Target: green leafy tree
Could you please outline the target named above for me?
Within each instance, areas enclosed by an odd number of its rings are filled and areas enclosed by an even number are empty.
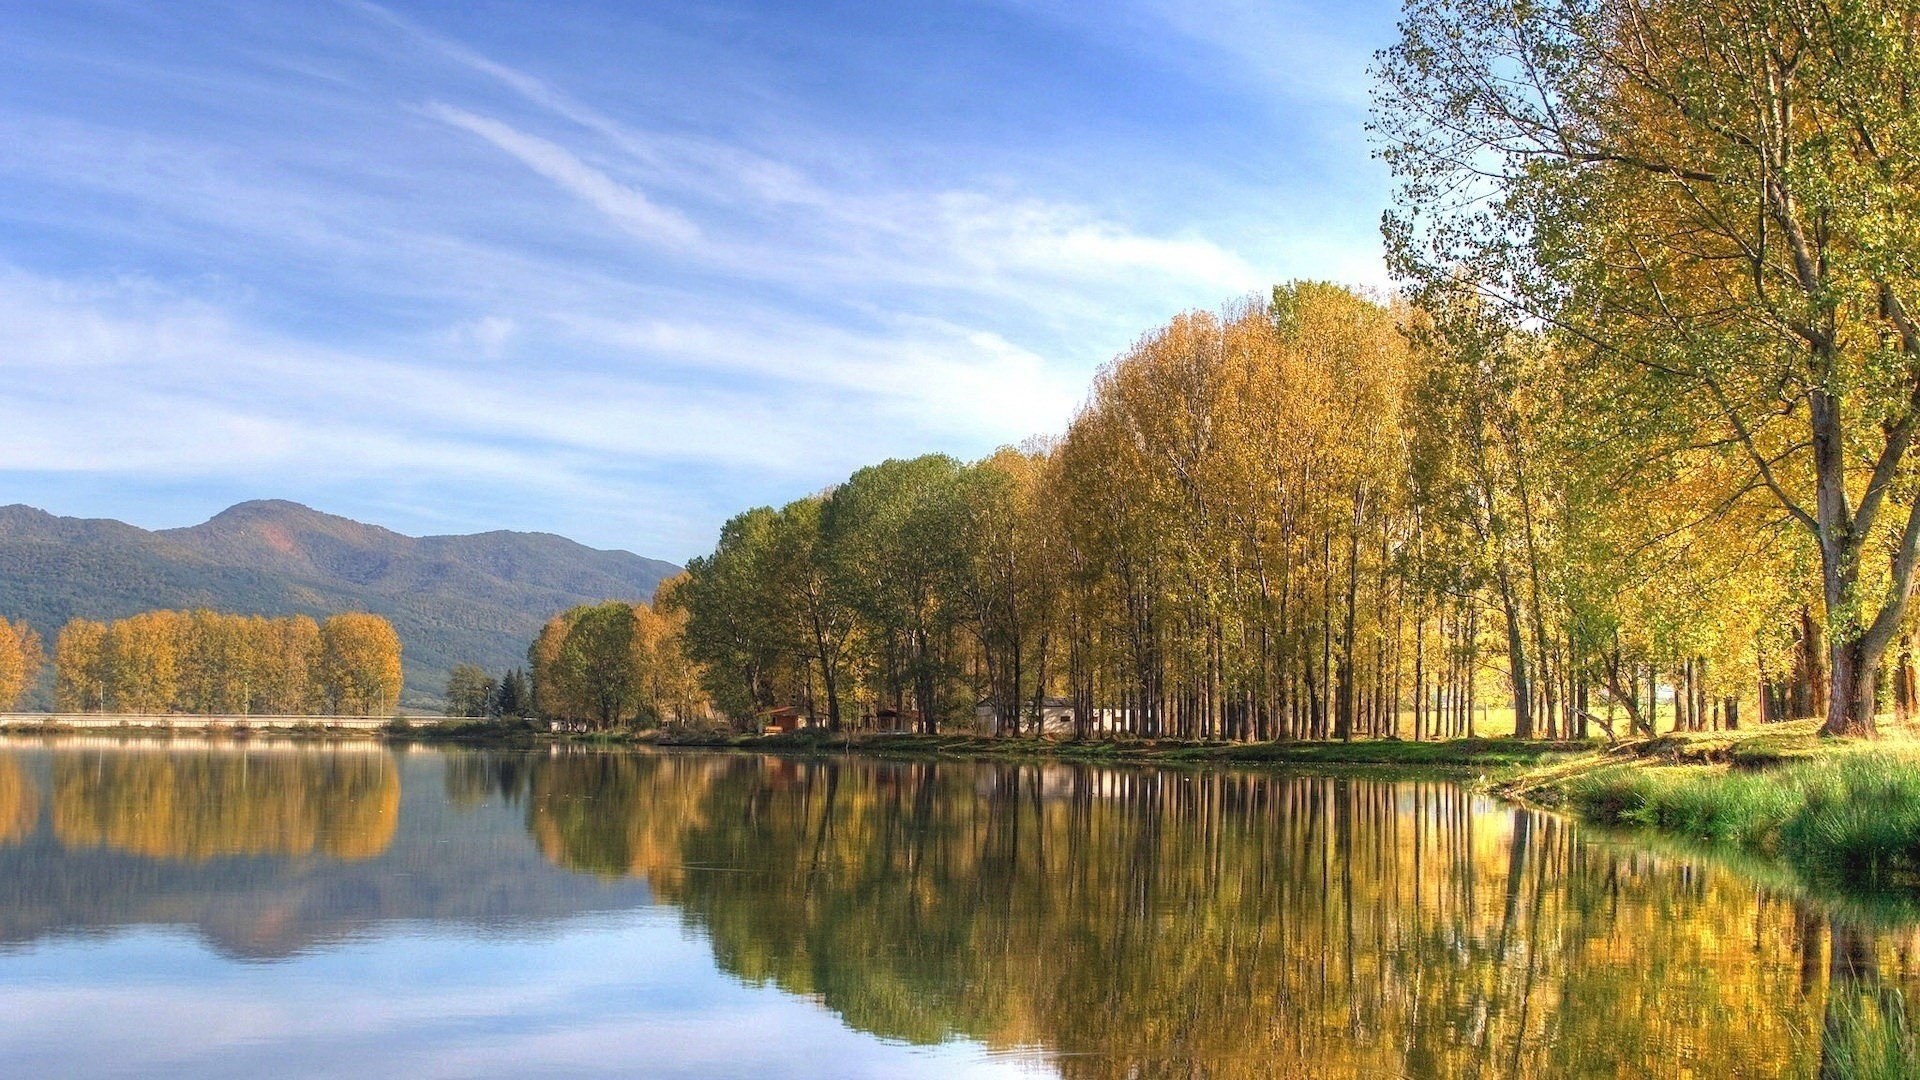
[[[735,516],[724,525],[714,552],[689,561],[686,579],[674,592],[674,603],[685,611],[684,648],[689,658],[703,667],[705,688],[716,706],[738,723],[749,724],[758,712],[774,705],[779,672],[797,650],[794,621],[786,616],[789,605],[777,592],[780,524],[776,510],[762,506]]]
[[[487,715],[509,719],[516,719],[533,712],[533,699],[531,679],[523,668],[514,668],[501,677],[495,687],[493,696],[488,705]]]
[[[583,717],[600,730],[610,730],[635,717],[642,697],[644,674],[636,663],[637,621],[634,605],[616,600],[580,609],[572,619],[557,654],[554,676],[569,701],[584,709]]]
[[[450,671],[445,689],[445,714],[450,717],[464,717],[475,718],[489,715],[498,687],[495,680],[475,664],[457,663]]]
[[[820,526],[832,563],[833,588],[861,619],[871,639],[868,647],[877,660],[873,682],[877,696],[899,708],[909,696],[924,732],[934,732],[951,702],[940,695],[955,670],[952,638],[963,610],[956,599],[967,562],[962,538],[966,535],[967,509],[961,464],[946,455],[929,455],[908,460],[892,460],[860,470],[828,496]]]

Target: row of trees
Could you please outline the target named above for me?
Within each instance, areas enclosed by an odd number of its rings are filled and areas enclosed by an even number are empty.
[[[698,671],[683,652],[683,615],[672,599],[678,580],[663,583],[653,605],[615,601],[578,606],[556,615],[545,624],[529,650],[534,708],[540,716],[601,731],[637,724],[688,723],[706,720],[711,713]]]
[[[721,710],[742,721],[778,704],[799,704],[837,729],[849,715],[877,716],[881,710],[932,728],[938,719],[972,703],[958,681],[963,662],[960,639],[964,600],[977,600],[976,615],[996,605],[995,597],[961,594],[972,583],[970,557],[1017,492],[1010,478],[1028,459],[1012,452],[1002,457],[1009,470],[964,467],[944,455],[889,462],[862,470],[827,496],[799,500],[780,509],[757,508],[727,522],[715,553],[693,561],[673,603],[686,613],[686,652],[705,668],[707,689]]]
[[[1763,670],[1808,682],[1795,615],[1810,598],[1792,550],[1735,507],[1701,520],[1686,507],[1699,475],[1629,476],[1623,447],[1552,419],[1585,392],[1549,336],[1516,332],[1462,343],[1427,312],[1321,283],[1296,283],[1214,313],[1191,313],[1144,337],[1099,376],[1090,399],[1063,438],[964,464],[939,455],[865,468],[826,494],[736,516],[674,596],[686,612],[687,654],[704,665],[713,699],[735,717],[790,703],[830,724],[901,716],[927,731],[986,707],[997,731],[1031,730],[1050,700],[1065,699],[1077,732],[1241,739],[1469,735],[1490,702],[1512,710],[1519,735],[1585,736],[1594,720],[1650,726],[1663,703],[1678,726],[1736,723]]]
[[[1518,337],[1551,344],[1561,425],[1613,443],[1605,465],[1572,473],[1603,531],[1623,523],[1637,533],[1716,531],[1730,544],[1717,561],[1744,580],[1749,553],[1775,566],[1790,610],[1759,621],[1763,638],[1796,621],[1801,645],[1791,667],[1814,673],[1829,733],[1871,734],[1890,680],[1897,708],[1912,707],[1912,677],[1882,678],[1889,659],[1906,668],[1908,613],[1920,543],[1920,515],[1911,450],[1920,411],[1920,183],[1920,23],[1900,0],[1813,4],[1791,0],[1408,0],[1398,44],[1381,56],[1374,133],[1400,185],[1385,227],[1389,260],[1450,346],[1498,378],[1524,362],[1510,345]],[[1717,585],[1703,596],[1675,587],[1647,621],[1688,635],[1699,608],[1718,629],[1727,606]],[[1494,394],[1487,407],[1504,412],[1514,397]],[[1794,620],[1790,606],[1805,600],[1811,617]]]
[[[456,718],[517,719],[533,714],[534,698],[531,677],[524,668],[513,668],[496,679],[477,665],[460,662],[450,670],[444,694],[446,716]]]
[[[149,611],[112,622],[73,619],[59,632],[54,651],[56,708],[63,712],[166,713],[245,715],[392,715],[397,706],[402,681],[400,641],[387,620],[367,613],[344,613],[318,622],[306,616],[271,618],[198,611]]]
[[[1068,697],[1077,730],[1224,738],[1468,735],[1491,704],[1511,711],[1518,735],[1586,735],[1595,722],[1652,731],[1662,710],[1682,729],[1820,713],[1833,734],[1872,734],[1877,711],[1916,708],[1909,611],[1920,544],[1920,484],[1909,452],[1920,416],[1920,210],[1910,195],[1920,183],[1920,27],[1896,4],[1869,1],[1835,12],[1790,0],[1645,3],[1638,0],[1411,0],[1397,45],[1381,56],[1374,133],[1400,184],[1385,229],[1390,264],[1407,288],[1390,299],[1302,281],[1213,313],[1188,313],[1144,337],[1104,371],[1063,438],[966,465],[938,455],[866,468],[824,495],[737,516],[682,589],[690,656],[705,665],[714,699],[736,717],[791,703],[835,726],[852,717],[908,716],[928,730],[984,701],[1001,731],[1030,725],[1053,695]]]

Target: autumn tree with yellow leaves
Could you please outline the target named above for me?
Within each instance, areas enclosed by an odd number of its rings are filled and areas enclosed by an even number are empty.
[[[1714,457],[1672,458],[1657,476],[1623,443],[1592,439],[1559,420],[1573,409],[1601,409],[1612,386],[1566,363],[1566,346],[1551,333],[1494,319],[1485,303],[1419,306],[1319,282],[1295,282],[1213,312],[1189,312],[1140,338],[1102,372],[1063,436],[967,464],[939,455],[875,465],[816,497],[739,514],[675,589],[684,651],[699,663],[714,701],[738,720],[790,705],[825,728],[843,722],[929,731],[966,723],[998,735],[1036,732],[1231,740],[1482,735],[1497,709],[1521,737],[1586,738],[1599,732],[1728,726],[1799,645],[1779,628],[1805,575],[1743,502],[1723,515],[1697,515],[1678,494],[1736,482]]]
[[[54,643],[55,707],[64,712],[178,713],[236,715],[391,715],[397,706],[401,676],[401,644],[386,619],[361,612],[333,616],[320,623],[306,616],[271,618],[200,611],[150,611],[108,623],[75,618],[62,628]]]
[[[37,634],[23,622],[12,622],[0,617],[0,711],[13,708],[38,677],[44,661],[41,642]]]

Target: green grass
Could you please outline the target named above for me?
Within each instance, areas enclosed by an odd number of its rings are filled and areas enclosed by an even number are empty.
[[[1909,884],[1920,881],[1920,758],[1911,749],[1829,741],[1823,754],[1777,752],[1791,745],[1792,733],[1774,734],[1778,746],[1766,752],[1766,765],[1754,765],[1755,755],[1732,754],[1659,756],[1643,745],[1639,753],[1533,774],[1510,786],[1519,794],[1562,802],[1591,819],[1607,824],[1636,825],[1782,857],[1804,870],[1868,884]]]
[[[1567,782],[1563,790],[1568,804],[1587,816],[1605,823],[1655,827],[1700,839],[1760,846],[1771,841],[1800,805],[1799,792],[1771,774],[1749,773],[1703,774],[1690,767],[1647,767],[1623,764],[1580,774]]]
[[[1800,794],[1800,805],[1780,828],[1780,839],[1785,850],[1801,861],[1876,878],[1911,875],[1920,870],[1920,760],[1888,753],[1853,755],[1842,759],[1791,767],[1781,774]]]

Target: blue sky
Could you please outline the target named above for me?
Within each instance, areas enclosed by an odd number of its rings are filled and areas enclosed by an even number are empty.
[[[348,0],[171,4],[63,2],[9,5],[0,55],[0,500],[157,527],[190,524],[241,498],[286,497],[412,533],[534,529],[678,560],[708,549],[720,522],[740,508],[815,492],[869,461],[938,449],[967,458],[1065,426],[1097,368],[1153,324],[1295,276],[1384,285],[1376,227],[1388,183],[1365,143],[1366,63],[1391,36],[1394,4],[1164,0],[851,3],[359,3]]]

